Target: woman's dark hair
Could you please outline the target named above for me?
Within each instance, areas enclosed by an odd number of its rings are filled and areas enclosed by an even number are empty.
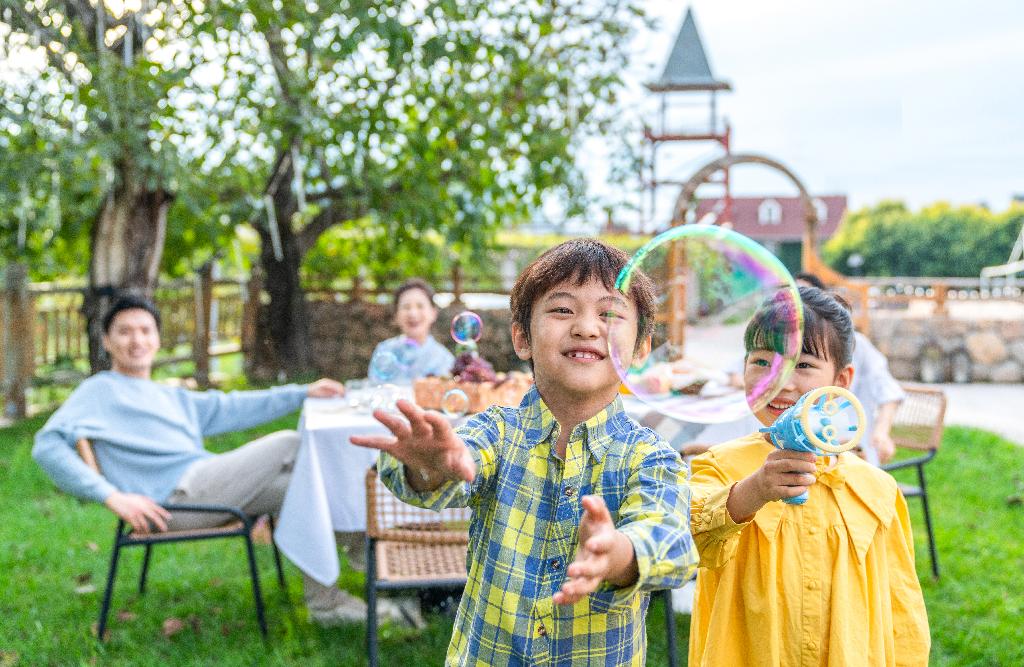
[[[117,314],[125,310],[140,309],[150,313],[154,319],[159,332],[161,325],[161,319],[159,311],[153,302],[141,296],[128,294],[118,298],[103,317],[102,324],[104,333],[109,334],[112,323]]]
[[[802,304],[803,321],[802,353],[833,362],[838,371],[851,363],[855,341],[851,316],[847,306],[836,296],[815,287],[800,287],[799,292]],[[756,350],[771,350],[785,355],[785,341],[795,322],[792,300],[786,297],[786,292],[780,292],[774,297],[766,301],[748,323],[744,336],[746,353]]]
[[[405,292],[415,289],[421,290],[426,296],[431,305],[436,308],[434,301],[434,290],[425,280],[418,278],[413,278],[407,280],[396,289],[393,295],[393,304],[396,311],[401,297]]]

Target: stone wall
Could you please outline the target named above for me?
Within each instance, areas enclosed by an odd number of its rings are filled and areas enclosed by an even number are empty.
[[[891,373],[900,380],[932,382],[986,382],[1015,383],[1024,381],[1024,321],[1017,319],[996,320],[990,319],[954,319],[946,317],[911,317],[895,315],[872,314],[870,337],[880,351],[888,357]]]
[[[309,302],[313,361],[318,375],[343,380],[366,377],[370,358],[377,343],[400,333],[392,320],[392,307],[387,304],[317,300]],[[483,333],[478,345],[479,351],[499,372],[523,368],[524,364],[515,356],[510,335],[510,314],[508,310],[478,310],[473,311],[480,315],[483,321]],[[248,377],[273,382],[272,352],[268,345],[257,342],[252,353],[246,361]],[[454,353],[455,345],[450,335],[450,324],[453,317],[465,308],[453,306],[441,310],[433,330],[434,337]]]

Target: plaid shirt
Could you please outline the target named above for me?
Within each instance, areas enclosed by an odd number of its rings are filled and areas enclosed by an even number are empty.
[[[553,451],[561,428],[534,387],[518,408],[491,407],[457,430],[472,452],[479,470],[472,484],[456,480],[428,493],[418,493],[406,484],[403,464],[385,453],[379,457],[381,479],[401,500],[430,509],[469,505],[473,511],[469,532],[468,581],[457,613],[446,665],[644,665],[646,651],[645,618],[651,590],[679,587],[694,573],[698,559],[689,530],[689,509],[686,470],[678,454],[649,429],[643,428],[624,413],[620,398],[572,431],[563,461]],[[581,496],[592,494],[602,496],[618,529],[633,543],[639,574],[636,584],[626,589],[603,588],[570,606],[556,606],[551,598],[565,580],[565,569],[575,560],[582,509]]]

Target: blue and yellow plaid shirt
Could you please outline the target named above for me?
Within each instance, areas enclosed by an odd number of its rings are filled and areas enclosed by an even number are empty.
[[[626,416],[619,398],[572,432],[563,461],[553,451],[560,428],[534,386],[518,408],[492,407],[457,430],[472,452],[479,471],[472,484],[454,480],[429,493],[417,493],[406,483],[403,463],[382,452],[378,468],[383,482],[404,502],[434,510],[469,505],[473,510],[469,533],[468,580],[456,618],[446,665],[644,665],[646,651],[645,618],[651,590],[679,587],[694,573],[698,559],[689,530],[689,503],[686,470],[678,454],[653,432]],[[617,528],[632,540],[639,572],[637,584],[625,589],[603,588],[571,606],[556,606],[551,598],[560,588],[578,549],[578,530],[583,511],[580,497],[591,494],[603,497]]]

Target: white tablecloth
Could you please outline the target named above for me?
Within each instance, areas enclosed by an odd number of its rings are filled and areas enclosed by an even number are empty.
[[[364,531],[366,526],[365,477],[367,469],[376,463],[377,451],[352,445],[349,441],[350,436],[360,434],[384,434],[388,431],[367,412],[348,409],[342,399],[306,399],[300,424],[301,444],[274,535],[278,547],[299,568],[325,585],[331,585],[338,579],[340,568],[334,533],[338,531]]]

